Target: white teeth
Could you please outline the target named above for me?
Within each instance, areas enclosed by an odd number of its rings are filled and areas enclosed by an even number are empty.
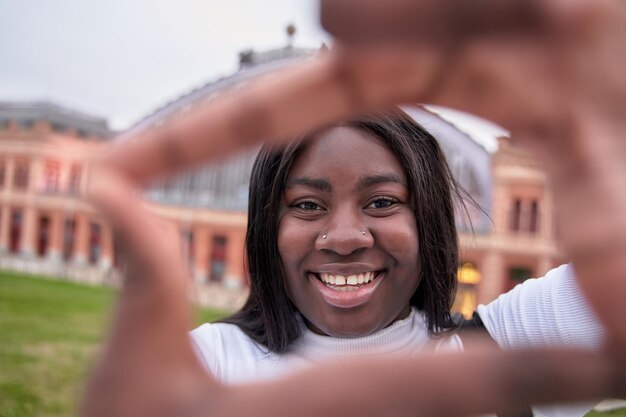
[[[366,284],[374,280],[375,272],[370,271],[364,273],[345,275],[335,275],[327,273],[320,273],[319,277],[324,284],[332,285],[336,289],[340,291],[348,290],[350,286],[355,286],[363,284]]]

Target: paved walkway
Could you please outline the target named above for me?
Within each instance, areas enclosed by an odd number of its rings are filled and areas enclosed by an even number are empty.
[[[602,412],[609,411],[621,408],[626,408],[626,400],[610,399],[602,402],[595,407],[594,406],[594,410]]]

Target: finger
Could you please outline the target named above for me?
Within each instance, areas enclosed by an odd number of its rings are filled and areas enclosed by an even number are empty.
[[[169,409],[189,406],[185,400],[206,402],[217,390],[215,381],[202,367],[195,354],[188,336],[192,314],[188,297],[190,282],[182,255],[179,232],[172,224],[156,217],[142,203],[135,187],[122,176],[99,164],[90,173],[88,190],[90,199],[106,216],[123,247],[128,265],[106,349],[88,387],[84,415],[91,417],[113,415],[128,416],[161,414]]]
[[[396,53],[396,59],[390,59],[383,72],[373,64],[358,66],[353,62],[364,64],[363,59],[351,60],[333,53],[313,62],[283,71],[252,83],[245,89],[230,93],[186,116],[178,116],[164,125],[116,148],[108,157],[112,165],[116,165],[131,178],[140,183],[160,175],[167,175],[252,145],[262,140],[276,140],[294,137],[315,127],[370,109],[402,102],[433,98],[440,104],[457,103],[462,95],[465,99],[458,108],[469,110],[466,106],[471,92],[466,90],[478,79],[487,79],[495,72],[483,70],[477,73],[459,76],[454,85],[466,87],[455,94],[433,95],[432,89],[423,89],[426,83],[447,84],[447,77],[433,77],[436,72],[448,74],[452,66],[446,63],[458,64],[458,59],[445,59],[451,50],[453,55],[464,49],[450,42],[439,39],[425,44],[413,55]],[[397,0],[392,7],[384,7],[400,16],[404,15],[402,7],[418,4],[419,18],[444,28],[457,27],[449,14],[456,15],[457,2],[431,2],[412,2]],[[580,16],[589,2],[574,2],[551,1],[552,9],[566,8],[566,12],[552,13],[558,16]],[[510,3],[484,0],[496,10],[512,7],[511,16],[518,16],[516,7],[532,7],[525,4],[544,4],[540,2],[515,1]],[[476,16],[489,15],[489,8],[484,10],[472,6],[469,21]],[[479,114],[491,113],[483,109],[497,110],[501,101],[490,106],[484,106]],[[496,28],[491,35],[506,35],[506,30]],[[381,18],[381,27],[398,26]],[[352,18],[345,23],[349,31],[352,22],[358,22],[359,18]],[[495,60],[486,60],[483,65],[484,69],[494,64]],[[364,7],[356,7],[359,12],[370,13]],[[570,18],[563,20],[577,22],[581,19]],[[453,70],[455,74],[464,74],[463,70]],[[523,64],[523,59],[518,59],[512,63]],[[501,116],[497,118],[510,122],[512,117],[505,119]],[[421,27],[413,22],[410,27]],[[467,39],[462,33],[458,39]]]
[[[114,147],[103,158],[105,163],[138,184],[144,184],[153,178],[174,173],[252,146],[263,140],[277,141],[291,139],[315,127],[338,120],[359,110],[349,95],[336,84],[334,58],[330,55],[275,73],[252,82],[243,89],[227,92],[215,101],[197,108],[190,114],[167,121],[164,126],[146,132]]]
[[[391,47],[385,48],[382,55],[372,56],[369,52],[349,51],[338,48],[313,60],[257,80],[245,88],[227,93],[209,104],[201,106],[191,113],[169,121],[157,129],[153,129],[110,148],[103,158],[104,163],[138,185],[146,184],[152,179],[173,174],[221,157],[264,141],[284,142],[319,127],[357,114],[402,102],[409,102],[426,95],[432,90],[432,83],[446,58],[442,52],[426,44],[421,50]]]
[[[352,0],[321,0],[321,22],[324,28],[340,40],[350,43],[371,43],[421,39],[452,40],[487,32],[508,32],[520,30],[536,29],[543,26],[543,16],[538,1],[516,0],[504,2],[493,0],[480,0],[471,2],[450,0],[421,1],[409,0],[395,0],[382,2],[375,0],[356,1]]]
[[[596,2],[564,0],[512,0],[504,2],[497,0],[476,0],[469,2],[461,0],[394,0],[382,2],[377,0],[321,0],[321,22],[323,27],[341,41],[352,45],[365,43],[369,44],[393,42],[418,42],[429,41],[453,43],[487,35],[497,34],[501,36],[519,33],[551,33],[559,31],[572,33],[597,10],[598,5],[603,8],[612,7],[613,0],[601,0]]]
[[[497,412],[513,412],[526,409],[531,405],[598,399],[623,393],[624,368],[617,368],[611,357],[589,352],[547,350],[502,352],[493,347],[482,346],[477,350],[463,354],[440,354],[409,359],[395,358],[373,361],[331,363],[269,384],[248,386],[229,393],[224,399],[235,406],[229,410],[234,415],[260,415],[277,416],[298,415],[303,417],[324,415],[328,417],[350,415],[385,416],[466,416]],[[281,401],[267,401],[279,392]],[[471,384],[458,375],[471,376]]]
[[[538,154],[550,173],[557,211],[558,239],[574,263],[578,280],[588,299],[605,326],[611,343],[626,348],[626,324],[623,319],[626,315],[626,304],[622,302],[626,289],[626,194],[626,153],[624,153],[623,130],[615,130],[613,126],[604,122],[589,111],[573,120],[569,129],[563,131],[567,137],[547,138],[561,148]],[[537,147],[535,142],[528,138],[524,141]]]

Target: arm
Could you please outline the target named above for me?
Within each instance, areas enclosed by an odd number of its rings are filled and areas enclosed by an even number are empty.
[[[573,265],[563,265],[548,272],[545,277],[528,280],[486,305],[480,305],[477,310],[488,332],[502,349],[511,349],[557,346],[567,348],[587,349],[598,352],[602,349],[606,340],[606,332],[581,290],[576,279]],[[572,405],[540,407],[534,409],[536,416],[583,416],[594,406],[594,401]]]
[[[600,351],[606,340],[606,332],[585,297],[576,279],[573,265],[563,265],[548,272],[545,277],[528,280],[486,305],[480,305],[477,310],[487,330],[500,347],[508,349],[555,346],[585,349]]]
[[[85,416],[222,415],[390,415],[463,415],[515,407],[529,402],[572,401],[620,394],[626,369],[621,353],[626,345],[626,304],[620,302],[626,292],[626,229],[623,156],[621,135],[626,131],[619,110],[624,109],[623,50],[624,6],[618,1],[589,2],[508,2],[516,11],[520,4],[560,6],[552,9],[528,9],[544,26],[529,26],[526,17],[517,22],[515,12],[508,15],[510,26],[497,23],[472,26],[412,42],[413,31],[402,32],[395,46],[355,45],[338,33],[344,45],[310,63],[226,97],[192,115],[111,149],[92,177],[92,197],[108,217],[127,248],[130,266],[107,347],[86,394]],[[330,365],[268,384],[226,389],[200,368],[186,334],[189,321],[188,284],[175,232],[147,213],[135,198],[135,188],[158,175],[164,175],[266,139],[290,137],[294,134],[356,113],[401,101],[426,100],[467,110],[498,121],[550,163],[558,201],[571,210],[561,220],[573,232],[563,238],[576,264],[580,285],[605,325],[615,352],[493,352],[484,347],[476,354],[416,359],[395,359]],[[401,16],[403,4],[424,4],[423,15],[434,27],[457,27],[457,2],[396,0],[390,15]],[[324,2],[324,13],[336,11],[355,1]],[[465,17],[469,21],[480,17],[485,8],[472,8]],[[472,373],[474,383],[466,385],[458,377],[459,371]],[[372,10],[354,6],[363,20]],[[454,6],[442,9],[434,5],[443,3]],[[580,381],[573,389],[565,382]],[[495,7],[502,2],[484,0]],[[346,23],[347,32],[358,27]]]
[[[145,209],[129,187],[102,172],[91,191],[125,243],[127,259],[133,270],[128,270],[107,347],[88,387],[83,415],[88,416],[250,416],[337,416],[354,415],[377,416],[461,416],[492,411],[515,410],[533,402],[568,401],[623,394],[623,368],[616,369],[611,358],[593,352],[573,351],[517,351],[501,352],[483,345],[468,354],[459,354],[333,363],[269,383],[230,387],[223,386],[204,370],[193,351],[187,332],[190,321],[187,293],[189,283],[176,232]],[[473,375],[470,384],[458,375]],[[573,380],[582,381],[572,388],[569,382]]]

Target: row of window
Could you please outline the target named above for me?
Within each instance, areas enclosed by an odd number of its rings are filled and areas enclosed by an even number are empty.
[[[518,198],[513,200],[512,208],[510,212],[509,230],[513,232],[525,232],[533,234],[538,233],[540,229],[540,218],[539,203],[537,199],[525,200]]]
[[[20,253],[23,239],[23,211],[19,209],[13,209],[10,212],[8,251],[15,254]],[[36,233],[36,255],[43,258],[47,256],[50,248],[51,224],[51,220],[49,216],[39,216]],[[76,222],[73,218],[69,218],[64,221],[61,253],[63,261],[69,261],[72,259],[75,247]],[[101,225],[92,221],[89,229],[88,252],[88,262],[91,264],[97,264],[100,259],[102,250]]]
[[[226,270],[228,241],[226,237],[214,235],[211,239],[211,247],[209,255],[209,280],[219,282],[223,281]],[[10,253],[20,254],[23,238],[23,209],[11,209],[10,212],[8,249]],[[41,258],[48,256],[51,243],[51,234],[52,220],[48,215],[43,215],[38,218],[35,247],[36,255]],[[74,255],[76,236],[76,220],[71,217],[65,219],[63,223],[61,255],[63,261],[71,261]],[[89,229],[87,261],[95,266],[100,260],[102,253],[102,226],[95,222],[90,222]],[[182,233],[190,266],[194,264],[193,254],[194,234],[190,229]],[[115,256],[112,261],[115,266],[116,262]]]
[[[42,191],[47,192],[57,192],[61,190],[61,164],[59,161],[49,160],[45,162],[42,181]],[[16,190],[27,190],[29,186],[30,176],[30,160],[21,158],[15,160],[13,168],[13,174],[12,187]],[[70,167],[69,180],[67,186],[67,191],[73,194],[78,193],[80,186],[82,170],[81,165],[75,164]],[[8,169],[6,160],[0,159],[0,188],[7,187]]]
[[[70,126],[56,122],[52,122],[50,125],[52,130],[59,133],[75,132],[76,136],[83,138],[87,138],[92,134],[86,130],[82,129],[76,129]],[[20,128],[27,129],[32,129],[36,123],[36,119],[23,119],[15,121],[16,125]],[[11,119],[4,119],[0,121],[0,128],[4,129],[8,128],[12,121]]]

